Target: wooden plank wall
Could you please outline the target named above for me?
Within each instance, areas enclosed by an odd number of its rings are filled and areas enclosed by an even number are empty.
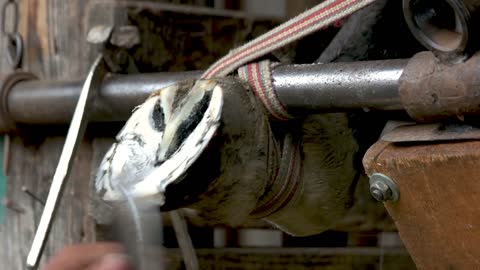
[[[49,186],[63,145],[65,130],[48,131],[36,129],[29,132],[25,132],[20,136],[12,136],[10,151],[7,184],[7,196],[23,211],[19,212],[8,210],[5,224],[0,226],[0,260],[7,270],[24,269],[24,262],[42,211],[42,206],[20,190],[24,185],[40,198],[46,198]],[[87,15],[85,11],[89,1],[39,0],[20,0],[20,27],[26,46],[24,68],[34,73],[43,79],[65,79],[69,80],[83,77],[90,61],[85,39],[87,24]],[[65,245],[85,241],[93,241],[95,237],[95,225],[88,213],[89,182],[91,174],[92,139],[85,139],[75,159],[75,165],[65,190],[64,195],[45,250],[44,259],[54,254]],[[1,72],[10,72],[3,56],[0,60]],[[105,22],[113,19],[113,12],[111,17],[104,16],[99,18]],[[0,36],[3,51],[5,40]],[[6,0],[0,0],[1,5]]]

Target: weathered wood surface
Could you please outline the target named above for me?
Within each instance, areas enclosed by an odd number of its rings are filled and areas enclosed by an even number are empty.
[[[385,206],[397,225],[401,237],[417,265],[418,269],[458,270],[465,269],[480,269],[480,182],[478,181],[480,173],[480,141],[475,141],[450,143],[418,145],[397,145],[390,143],[380,142],[370,149],[363,161],[370,175],[375,172],[387,175],[396,182],[400,190],[400,200],[396,203],[386,203]]]
[[[11,210],[7,211],[6,224],[0,227],[0,260],[4,270],[25,269],[25,260],[42,211],[42,205],[36,203],[20,190],[24,185],[41,198],[46,198],[48,190],[64,141],[65,131],[50,134],[43,140],[42,132],[38,129],[19,136],[13,136],[10,152],[9,174],[7,180],[7,198],[12,200],[24,211],[20,213]],[[90,62],[84,39],[88,23],[84,8],[88,1],[40,0],[20,0],[20,31],[24,38],[25,45],[24,68],[34,73],[43,79],[75,79],[82,78]],[[55,253],[62,247],[68,244],[95,240],[95,224],[88,214],[86,207],[89,195],[88,189],[91,171],[91,142],[85,141],[75,158],[73,171],[68,183],[45,250],[44,260]],[[11,72],[3,57],[1,57],[2,72]],[[107,21],[111,19],[106,9],[102,20]],[[0,42],[4,47],[4,37],[0,37]],[[28,141],[35,137],[36,142]],[[6,0],[0,0],[1,5]]]
[[[46,79],[60,79],[65,80],[80,79],[84,77],[93,58],[91,51],[86,41],[86,36],[91,26],[97,24],[106,24],[123,23],[126,18],[121,16],[113,7],[105,7],[95,16],[87,12],[88,5],[92,0],[83,1],[79,0],[72,1],[54,0],[43,1],[37,0],[21,0],[21,11],[20,29],[25,41],[25,66],[26,70],[33,72],[40,77]]]
[[[13,201],[20,212],[7,209],[6,223],[0,227],[0,260],[6,269],[24,269],[25,259],[29,249],[43,206],[34,200],[22,191],[23,186],[27,187],[30,191],[42,199],[46,198],[50,184],[64,140],[62,136],[48,138],[40,144],[27,142],[19,137],[14,138],[11,145],[9,170],[7,180],[7,198]],[[45,250],[45,258],[51,256],[66,244],[88,241],[93,241],[95,237],[94,222],[87,214],[85,206],[88,201],[88,189],[90,174],[91,154],[89,143],[85,142],[80,149],[75,159],[75,165],[71,176],[65,190],[57,216],[53,225],[49,240]]]

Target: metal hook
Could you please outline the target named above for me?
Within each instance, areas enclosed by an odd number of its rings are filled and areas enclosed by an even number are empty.
[[[12,34],[8,34],[7,37],[7,60],[14,70],[15,69],[19,68],[21,66],[23,58],[23,46],[24,48],[23,40],[20,34],[18,33],[14,33]]]

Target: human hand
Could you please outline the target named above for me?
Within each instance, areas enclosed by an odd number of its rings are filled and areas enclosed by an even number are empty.
[[[133,269],[129,265],[127,257],[123,254],[123,249],[119,244],[111,243],[96,243],[92,244],[83,244],[73,245],[65,248],[50,260],[41,270],[129,270]]]

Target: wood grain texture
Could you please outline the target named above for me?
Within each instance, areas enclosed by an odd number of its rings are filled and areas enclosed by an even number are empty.
[[[90,1],[38,0],[20,0],[20,31],[25,41],[24,63],[23,68],[37,75],[43,79],[58,79],[65,80],[80,79],[84,77],[91,61],[90,54],[85,39],[86,33],[92,19],[86,15],[85,6]],[[66,131],[49,133],[38,130],[26,133],[12,139],[10,162],[10,173],[7,179],[7,196],[23,209],[23,214],[8,210],[5,225],[0,227],[0,259],[3,269],[24,269],[25,259],[42,212],[42,207],[21,191],[22,186],[26,186],[35,194],[45,200],[65,138]],[[43,262],[65,245],[81,242],[89,242],[95,240],[95,224],[92,218],[88,215],[87,206],[89,199],[89,184],[91,177],[91,142],[87,140],[81,145],[75,159],[72,173],[68,181],[43,257]],[[108,10],[103,10],[105,16],[99,16],[96,21],[107,23],[112,19]],[[2,56],[0,62],[2,73],[10,71]],[[0,37],[2,48],[4,47],[4,37]],[[6,0],[0,0],[1,5]]]
[[[74,0],[70,1],[58,0],[21,0],[21,14],[20,29],[25,41],[26,48],[25,55],[25,68],[46,79],[66,79],[71,80],[83,78],[95,56],[93,52],[97,48],[91,48],[86,41],[87,32],[93,25],[102,24],[111,24],[123,22],[127,19],[119,15],[112,5],[92,10],[89,4],[93,0]]]
[[[0,227],[0,261],[7,266],[5,269],[24,269],[24,262],[43,209],[43,206],[21,191],[23,186],[27,187],[32,193],[45,200],[64,140],[62,136],[48,137],[40,144],[27,142],[19,137],[13,139],[10,152],[12,161],[7,179],[7,198],[11,200],[22,209],[21,213],[10,210],[7,211],[6,223]],[[92,219],[88,217],[85,206],[88,200],[88,191],[87,187],[89,183],[91,153],[89,143],[85,141],[75,158],[75,165],[67,184],[44,253],[44,259],[52,255],[65,245],[85,241],[92,241],[94,237],[94,224]]]
[[[369,174],[376,172],[387,175],[396,182],[400,190],[400,200],[396,203],[385,203],[386,208],[395,221],[404,242],[419,269],[455,270],[468,269],[480,269],[480,184],[479,180],[480,170],[479,162],[480,156],[480,141],[475,141],[450,143],[418,145],[398,145],[382,142],[377,144],[369,150],[364,160],[364,164]]]

